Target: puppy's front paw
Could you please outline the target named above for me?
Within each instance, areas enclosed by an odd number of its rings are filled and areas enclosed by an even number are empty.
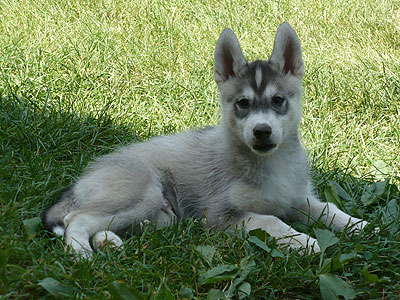
[[[307,246],[306,249],[307,249],[309,253],[320,253],[321,251],[317,240],[313,238],[310,237],[307,242]]]
[[[352,217],[349,221],[347,228],[348,231],[357,234],[359,234],[369,223],[360,219]]]
[[[306,254],[317,253],[321,252],[319,245],[317,240],[311,237],[306,234],[300,233],[298,233],[292,236],[288,237],[287,237],[279,241],[280,244],[288,244],[290,248],[295,249],[300,249],[299,253]]]
[[[317,240],[305,234],[304,233],[304,237],[302,237],[302,249],[305,249],[300,251],[302,253],[310,254],[315,253],[320,253],[321,251]]]

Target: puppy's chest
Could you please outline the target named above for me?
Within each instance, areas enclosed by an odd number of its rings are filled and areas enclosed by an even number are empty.
[[[267,178],[260,183],[256,185],[241,180],[232,185],[230,193],[230,200],[232,205],[241,210],[263,214],[267,214],[279,216],[285,216],[290,208],[294,206],[295,202],[305,197],[305,185],[295,181],[287,180],[280,178]]]

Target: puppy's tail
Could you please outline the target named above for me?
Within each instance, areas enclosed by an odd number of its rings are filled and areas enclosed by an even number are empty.
[[[57,235],[62,236],[64,235],[65,231],[64,219],[67,214],[76,208],[76,199],[73,187],[71,187],[61,194],[60,198],[49,207],[42,212],[41,218],[44,225],[45,229],[52,232]]]

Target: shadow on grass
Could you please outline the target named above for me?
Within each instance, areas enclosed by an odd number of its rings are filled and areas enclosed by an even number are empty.
[[[37,209],[39,205],[48,204],[54,193],[71,183],[83,170],[89,161],[95,157],[110,152],[121,145],[137,140],[131,126],[116,126],[111,117],[105,112],[96,117],[90,114],[80,115],[72,111],[67,112],[59,109],[56,105],[44,105],[40,107],[35,103],[13,95],[8,95],[0,97],[0,198],[4,201],[3,205],[16,205],[21,208],[25,206],[25,211],[33,208]]]

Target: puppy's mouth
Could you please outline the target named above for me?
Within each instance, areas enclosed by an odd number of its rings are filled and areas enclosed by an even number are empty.
[[[276,144],[268,143],[261,143],[253,145],[253,149],[260,152],[267,152],[272,149],[276,147]]]

